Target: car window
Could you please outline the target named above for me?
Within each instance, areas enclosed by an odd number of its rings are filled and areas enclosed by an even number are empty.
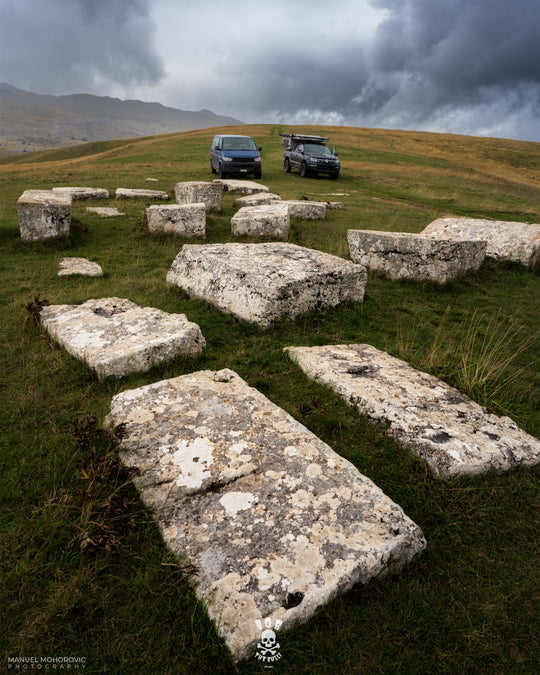
[[[326,145],[310,143],[311,144],[306,144],[306,153],[311,154],[330,155],[332,153]]]
[[[240,137],[236,138],[224,138],[223,141],[223,146],[222,146],[224,150],[256,150],[256,145],[253,139],[248,137]]]

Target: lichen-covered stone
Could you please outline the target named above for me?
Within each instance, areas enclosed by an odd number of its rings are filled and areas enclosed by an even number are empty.
[[[540,256],[540,224],[535,224],[457,217],[436,219],[424,229],[422,234],[435,237],[458,240],[477,238],[487,241],[486,255],[497,260],[516,262],[531,267],[537,263]]]
[[[504,471],[520,465],[531,466],[540,463],[540,441],[522,430],[509,417],[499,417],[490,413],[461,392],[435,377],[412,368],[409,364],[371,346],[363,344],[353,345],[309,347],[287,347],[286,352],[309,376],[333,389],[363,414],[390,425],[388,433],[426,461],[436,475],[446,477],[485,472],[489,470]]]
[[[20,232],[22,241],[34,241],[68,235],[70,230],[72,202],[71,195],[56,193],[51,190],[26,190],[19,198],[17,204]]]
[[[103,271],[100,265],[85,258],[77,257],[64,257],[59,264],[59,270],[57,276],[63,276],[80,275],[85,276],[98,277],[103,275]]]
[[[204,237],[206,233],[206,209],[204,203],[194,203],[190,204],[180,204],[154,205],[146,209],[146,213],[149,231],[153,233],[163,233],[172,234],[189,237],[194,236],[200,236]]]
[[[306,200],[287,200],[283,203],[288,204],[290,217],[295,217],[307,219],[322,219],[326,217],[326,212],[327,206],[326,202],[322,202]]]
[[[236,192],[246,194],[251,194],[265,192],[269,192],[269,188],[266,186],[253,181],[236,179],[214,179],[214,183],[222,185],[224,191]]]
[[[273,203],[277,201],[281,201],[282,198],[278,195],[268,192],[258,192],[256,193],[247,195],[243,197],[236,198],[234,201],[234,205],[238,207],[255,206],[266,204]]]
[[[129,300],[115,297],[89,300],[79,305],[50,305],[43,308],[40,314],[41,322],[52,338],[58,342],[73,356],[80,359],[94,371],[100,379],[109,376],[120,377],[128,373],[145,371],[155,365],[180,355],[197,356],[206,344],[198,325],[188,321],[184,314],[170,314],[154,308],[142,308]]]
[[[457,241],[449,239],[439,239],[417,234],[366,230],[348,230],[347,235],[351,259],[392,280],[400,279],[425,280],[441,283],[456,279],[478,269],[484,260],[486,248],[486,241],[474,240]]]
[[[194,568],[195,591],[237,662],[251,655],[261,635],[255,622],[269,618],[288,629],[312,616],[317,608],[355,585],[404,566],[426,545],[421,530],[372,482],[308,430],[231,371],[201,371],[114,395],[105,425],[112,428],[123,424],[120,455],[125,465],[135,471],[134,481],[158,524],[168,547]]]
[[[121,212],[115,207],[87,207],[86,210],[87,212],[94,213],[103,217],[113,217],[122,216],[126,213]]]
[[[274,203],[242,207],[231,219],[231,234],[234,236],[243,236],[264,237],[271,238],[275,240],[286,240],[289,234],[290,226],[289,210],[286,204],[281,202],[272,202]]]
[[[177,183],[175,187],[176,202],[179,204],[184,204],[203,203],[207,211],[221,211],[223,186],[217,183],[204,181],[188,181]]]
[[[158,190],[143,189],[121,188],[116,189],[116,198],[135,198],[156,199],[165,200],[169,198],[169,196],[166,192]]]
[[[74,200],[99,199],[103,198],[108,199],[109,197],[109,192],[105,189],[101,188],[81,187],[56,187],[51,190],[57,193],[68,195]]]
[[[331,307],[347,301],[360,302],[363,298],[367,275],[365,267],[328,254],[287,243],[274,242],[250,244],[237,243],[202,245],[186,244],[177,256],[167,275],[167,282],[179,286],[191,296],[206,300],[220,309],[247,321],[267,327],[280,318],[293,319],[306,311]]]

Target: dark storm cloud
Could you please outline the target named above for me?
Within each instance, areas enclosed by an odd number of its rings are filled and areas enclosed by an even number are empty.
[[[103,94],[113,89],[124,91],[133,85],[155,83],[164,76],[164,67],[155,50],[153,39],[155,27],[149,13],[149,2],[144,0],[3,0],[0,4],[0,42],[2,49],[0,60],[0,80],[41,93],[61,93],[84,92]]]

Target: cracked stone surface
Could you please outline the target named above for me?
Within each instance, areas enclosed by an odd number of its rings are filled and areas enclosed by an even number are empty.
[[[231,219],[231,234],[234,236],[241,236],[266,237],[282,241],[288,238],[290,227],[289,207],[283,202],[273,202],[273,203],[242,207]]]
[[[457,240],[476,238],[487,240],[486,255],[497,260],[502,260],[521,263],[526,266],[532,267],[538,262],[540,255],[540,224],[536,224],[457,217],[455,218],[441,218],[434,221],[423,230],[421,234]]]
[[[217,211],[221,210],[223,186],[217,183],[204,181],[189,181],[176,184],[175,189],[176,200],[178,204],[204,203],[206,210]]]
[[[26,190],[19,198],[17,204],[19,226],[22,241],[34,241],[68,235],[70,230],[72,202],[71,196],[55,192],[51,190]]]
[[[405,278],[419,281],[427,280],[439,283],[444,283],[463,276],[472,271],[479,269],[485,257],[486,242],[478,239],[458,241],[450,239],[442,239],[416,234],[353,229],[347,231],[347,236],[351,259],[392,280]]]
[[[203,299],[224,311],[266,328],[279,318],[293,319],[306,311],[331,307],[347,301],[360,302],[363,298],[367,275],[365,267],[329,254],[287,243],[274,242],[253,244],[237,243],[200,245],[185,244],[167,273],[167,282],[179,286],[192,297]]]
[[[111,217],[122,216],[126,213],[121,212],[115,207],[87,207],[86,211],[91,213],[95,213],[103,217]]]
[[[253,206],[258,206],[258,205],[271,203],[282,200],[281,196],[268,192],[258,192],[253,194],[247,195],[243,197],[235,198],[234,205],[238,207]]]
[[[169,198],[169,196],[166,192],[158,190],[143,189],[121,188],[116,189],[116,198],[136,198],[157,199],[161,199],[165,200]]]
[[[312,201],[308,200],[287,200],[283,203],[288,204],[290,217],[295,217],[307,219],[322,219],[326,217],[327,202]]]
[[[469,474],[478,474],[489,470],[504,471],[520,465],[531,466],[540,463],[540,441],[522,430],[509,417],[500,417],[490,413],[461,392],[435,377],[415,369],[405,362],[366,344],[311,347],[289,347],[284,350],[310,377],[332,388],[362,414],[390,425],[388,433],[426,461],[435,475],[447,477]]]
[[[236,661],[249,657],[261,636],[255,621],[268,618],[282,621],[284,630],[307,620],[321,606],[358,583],[365,583],[374,577],[399,570],[426,546],[421,529],[368,478],[275,404],[245,383],[233,370],[198,372],[119,393],[112,399],[105,425],[112,428],[124,424],[119,455],[126,466],[135,470],[134,481],[159,526],[166,545],[194,567],[195,590]]]
[[[149,231],[153,233],[163,233],[174,234],[178,236],[200,236],[204,237],[206,233],[206,208],[204,203],[191,203],[189,204],[178,204],[154,205],[146,209],[146,213]]]
[[[251,194],[265,192],[269,192],[269,188],[266,186],[253,181],[236,179],[214,179],[214,183],[222,185],[224,191],[236,192],[246,194]]]
[[[89,300],[79,305],[50,305],[43,308],[40,314],[41,323],[51,336],[73,356],[81,360],[96,373],[99,379],[109,376],[121,377],[128,373],[145,371],[155,365],[180,355],[197,356],[206,344],[198,325],[188,321],[184,314],[170,314],[154,308],[141,308],[130,300],[113,297]]]
[[[99,199],[103,198],[108,199],[109,197],[109,193],[106,189],[87,187],[56,187],[51,190],[57,193],[68,195],[74,200]]]
[[[85,276],[98,277],[103,275],[103,271],[100,265],[85,258],[77,257],[64,257],[59,264],[59,270],[57,276],[63,276],[80,275]]]

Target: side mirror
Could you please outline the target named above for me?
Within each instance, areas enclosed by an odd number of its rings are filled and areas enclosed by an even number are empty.
[[[259,152],[262,152],[263,148],[259,146],[257,149]]]
[[[338,155],[338,154],[337,150],[335,146],[333,146],[332,153],[333,155],[337,157]]]

